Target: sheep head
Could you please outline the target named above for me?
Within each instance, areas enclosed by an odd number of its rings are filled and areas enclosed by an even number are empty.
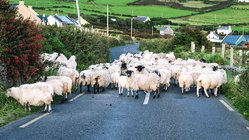
[[[126,71],[127,77],[131,77],[133,73],[133,71],[129,70]]]
[[[145,67],[141,65],[139,65],[135,67],[140,73]]]

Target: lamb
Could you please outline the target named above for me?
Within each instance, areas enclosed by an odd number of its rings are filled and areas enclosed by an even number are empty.
[[[120,75],[118,79],[119,94],[120,95],[124,94],[123,93],[123,89],[126,88],[128,90],[127,95],[129,98],[129,91],[131,90],[132,97],[134,96],[133,91],[131,88],[132,86],[131,87],[132,82],[130,76],[131,78],[131,72],[130,74],[128,70],[126,73],[126,75]]]
[[[196,79],[197,85],[197,95],[199,98],[199,90],[202,86],[204,89],[204,91],[207,97],[209,97],[208,92],[207,94],[207,89],[214,89],[214,95],[217,96],[218,88],[222,86],[221,85],[227,82],[226,78],[227,80],[226,74],[224,70],[221,70],[217,71],[206,73],[201,74],[197,80]]]
[[[113,86],[112,88],[114,88],[118,86],[118,84],[120,72],[117,71],[111,74],[111,78]]]
[[[46,83],[42,82],[36,82],[38,83],[30,84],[26,84],[22,85],[19,87],[13,87],[7,90],[6,96],[9,97],[11,96],[12,97],[18,101],[19,103],[25,107],[25,112],[26,110],[27,106],[28,108],[28,110],[31,111],[30,105],[37,106],[39,106],[45,104],[45,106],[44,111],[51,112],[51,103],[53,100],[52,95],[53,97],[53,87]]]
[[[181,72],[180,76],[179,77],[179,86],[182,90],[182,96],[185,91],[189,91],[190,90],[190,86],[194,83],[192,75],[188,72]]]

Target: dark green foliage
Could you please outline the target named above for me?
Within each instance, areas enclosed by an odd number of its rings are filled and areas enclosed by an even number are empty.
[[[223,86],[222,91],[225,95],[226,97],[230,99],[230,100],[233,104],[243,116],[245,116],[246,119],[249,120],[249,93],[248,89],[249,77],[249,70],[247,67],[246,71],[242,72],[240,79],[240,82],[237,84],[236,85],[233,81],[233,77],[231,77],[228,81],[228,83]],[[230,74],[229,72],[228,75]]]
[[[89,65],[98,63],[109,62],[109,48],[111,47],[118,46],[122,44],[123,43],[118,40],[110,37],[108,38],[105,36],[98,34],[82,32],[74,28],[70,27],[66,27],[60,28],[53,26],[46,26],[42,27],[42,34],[44,39],[43,44],[44,47],[42,52],[51,53],[55,52],[62,53],[68,58],[72,55],[76,56],[77,65],[78,63],[77,69],[81,70],[87,68]]]

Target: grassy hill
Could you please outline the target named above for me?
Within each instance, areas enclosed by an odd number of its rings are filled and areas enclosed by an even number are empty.
[[[86,14],[105,14],[106,12],[106,5],[110,3],[110,12],[111,14],[123,17],[131,16],[132,14],[132,9],[133,11],[133,15],[135,16],[144,15],[142,16],[157,17],[162,17],[167,18],[184,16],[189,15],[191,15],[197,12],[192,11],[177,9],[166,6],[148,5],[150,6],[128,6],[127,4],[131,2],[134,2],[134,0],[108,0],[110,1],[102,0],[97,0],[94,2],[87,2],[87,0],[79,0],[80,7],[81,13]],[[41,0],[25,0],[25,4],[33,6],[33,10],[34,8],[39,14],[43,14],[44,13],[53,15],[57,13],[61,15],[67,15],[70,13],[76,13],[75,6],[75,1],[71,1],[45,0],[39,1]],[[11,0],[12,4],[17,4],[19,0]]]

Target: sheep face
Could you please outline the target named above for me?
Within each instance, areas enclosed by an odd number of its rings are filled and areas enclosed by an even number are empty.
[[[133,71],[129,70],[126,71],[127,77],[131,77],[133,73]]]
[[[159,71],[157,70],[153,71],[154,73],[160,77],[161,77],[161,75]]]
[[[12,90],[11,89],[7,89],[6,96],[9,97],[11,96]]]
[[[134,67],[140,72],[146,67],[140,65],[138,66]]]
[[[127,64],[124,62],[122,62],[121,67],[121,69],[127,69]]]

